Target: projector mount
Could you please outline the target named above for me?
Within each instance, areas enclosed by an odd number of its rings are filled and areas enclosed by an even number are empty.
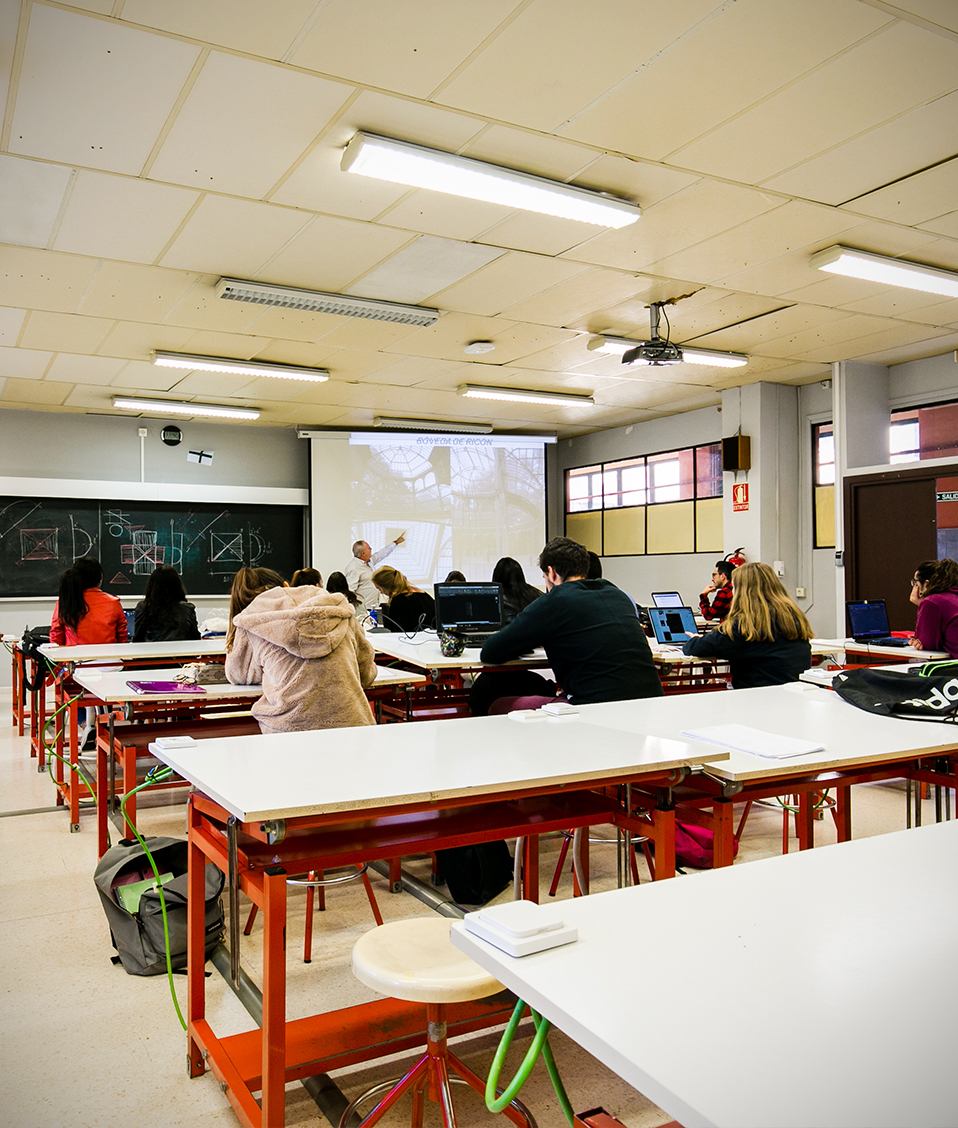
[[[660,316],[664,311],[664,306],[673,302],[654,302],[648,307],[650,311],[650,340],[638,343],[636,347],[625,352],[622,357],[622,363],[627,365],[638,363],[654,366],[672,365],[683,361],[682,349],[669,341],[668,336],[662,338],[659,332]],[[668,334],[671,334],[667,314],[665,316]]]

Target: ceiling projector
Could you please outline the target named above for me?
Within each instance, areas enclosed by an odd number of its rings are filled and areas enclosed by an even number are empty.
[[[627,365],[639,363],[654,366],[662,366],[680,363],[684,360],[681,348],[659,335],[660,310],[665,303],[657,302],[650,305],[650,340],[637,343],[636,347],[625,352],[622,357],[622,363]]]

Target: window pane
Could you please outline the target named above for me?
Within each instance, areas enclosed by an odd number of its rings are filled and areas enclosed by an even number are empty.
[[[694,447],[685,450],[650,456],[647,461],[648,465],[650,503],[664,503],[692,499],[694,495]]]
[[[835,480],[835,450],[833,428],[831,423],[815,424],[812,429],[813,453],[813,481],[816,486],[820,485],[833,484]]]
[[[889,448],[892,455],[914,452],[916,460],[919,448],[919,425],[917,420],[892,424],[890,428],[889,439]]]
[[[604,465],[604,503],[606,508],[616,508],[628,506],[644,505],[646,500],[645,460],[641,457],[608,464]]]
[[[723,490],[722,465],[722,448],[720,443],[716,443],[696,448],[696,496],[701,499],[722,496]]]
[[[594,466],[567,471],[566,478],[566,512],[572,513],[593,510],[602,508],[602,476],[600,467]]]

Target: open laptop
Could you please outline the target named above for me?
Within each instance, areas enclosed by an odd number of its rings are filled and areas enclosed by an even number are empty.
[[[654,606],[660,608],[680,608],[686,605],[685,601],[679,592],[671,591],[673,592],[652,592],[652,599]]]
[[[845,602],[851,635],[856,642],[901,647],[908,645],[907,640],[891,636],[885,600],[854,600]]]
[[[678,646],[682,645],[698,632],[694,619],[692,609],[686,606],[677,607],[648,607],[648,614],[656,639],[660,644]]]
[[[434,584],[437,630],[453,632],[463,638],[468,646],[480,646],[500,629],[502,620],[500,584],[496,583],[438,583]]]

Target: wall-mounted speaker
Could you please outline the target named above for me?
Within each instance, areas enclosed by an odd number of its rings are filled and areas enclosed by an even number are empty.
[[[722,471],[748,471],[751,467],[750,436],[738,435],[722,439]]]

